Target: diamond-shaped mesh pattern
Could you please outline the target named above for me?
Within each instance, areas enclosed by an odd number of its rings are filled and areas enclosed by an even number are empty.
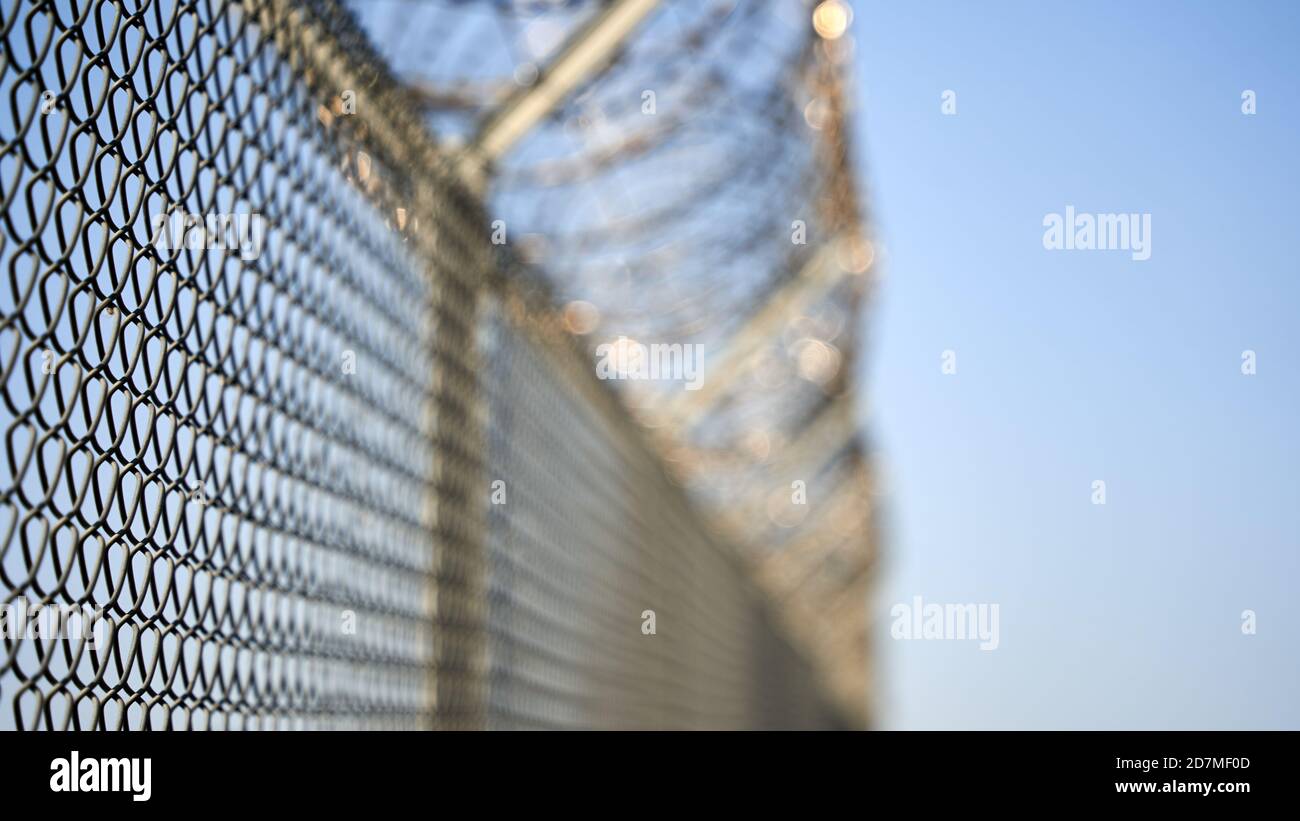
[[[377,185],[364,192],[338,168],[350,150],[320,123],[320,101],[277,51],[251,8],[223,2],[30,2],[4,3],[0,181],[6,214],[0,249],[5,459],[0,463],[3,588],[14,627],[23,607],[88,604],[104,614],[99,641],[7,638],[0,675],[1,723],[18,727],[313,726],[428,724],[431,714],[433,540],[428,509],[433,493],[433,293],[427,269],[385,219],[383,202],[403,195]],[[185,214],[249,215],[245,245],[225,249],[159,240],[156,229],[174,208]],[[264,219],[265,234],[257,238],[251,215]]]
[[[761,602],[664,473],[621,410],[558,342],[530,336],[524,325],[549,307],[533,302],[513,321],[499,311],[503,282],[480,203],[448,178],[442,155],[347,13],[331,0],[0,0],[0,431],[0,592],[5,628],[0,661],[0,728],[231,728],[808,725],[828,722],[805,666],[768,625]],[[93,630],[62,637],[32,632],[43,616],[80,607],[94,613]],[[657,609],[659,635],[641,634],[642,610]],[[489,504],[493,478],[507,482],[508,503]]]

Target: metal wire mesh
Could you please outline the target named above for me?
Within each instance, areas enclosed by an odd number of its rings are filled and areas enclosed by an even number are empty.
[[[0,430],[0,580],[5,628],[0,666],[0,727],[53,729],[605,726],[823,726],[836,723],[805,664],[768,621],[762,601],[665,473],[618,406],[574,360],[575,350],[537,324],[545,301],[508,290],[480,203],[454,181],[404,89],[372,54],[352,16],[330,0],[3,0],[0,4],[0,273]],[[30,636],[34,610],[89,609],[97,633]],[[641,632],[646,609],[660,616],[656,635]],[[495,479],[504,481],[505,503],[491,499]]]
[[[490,416],[488,475],[504,478],[489,518],[489,713],[491,727],[727,728],[834,727],[843,719],[825,707],[810,670],[770,624],[762,598],[641,441],[614,394],[589,380],[587,361],[556,327],[531,321],[523,300],[511,299],[490,314],[485,329]]]
[[[633,361],[645,344],[689,345],[700,353],[700,381],[687,391],[677,379],[630,379],[611,382],[709,523],[726,526],[726,543],[737,551],[844,708],[864,724],[869,711],[868,595],[879,561],[871,446],[863,434],[858,382],[864,345],[859,309],[873,293],[875,252],[853,169],[852,10],[843,0],[661,0],[636,29],[621,35],[610,57],[525,130],[506,123],[546,92],[573,44],[606,41],[602,20],[640,0],[487,3],[450,0],[348,0],[379,49],[409,87],[427,123],[453,140],[467,161],[489,158],[488,212],[517,239],[519,253],[542,269],[592,360],[604,346],[624,346]],[[500,132],[511,132],[511,148],[499,152]]]

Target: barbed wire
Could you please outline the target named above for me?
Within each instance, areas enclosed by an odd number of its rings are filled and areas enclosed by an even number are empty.
[[[594,361],[599,346],[613,343],[701,345],[741,374],[688,414],[672,412],[681,384],[631,380],[614,382],[683,483],[727,531],[777,598],[786,604],[805,647],[823,647],[818,659],[853,710],[867,701],[866,593],[877,554],[870,456],[852,408],[860,345],[859,309],[870,292],[873,249],[857,190],[851,147],[852,92],[846,76],[854,48],[848,4],[789,1],[665,2],[599,73],[585,82],[494,167],[489,187],[491,216],[503,220],[520,252],[549,278],[560,306],[582,311],[577,335]],[[489,9],[391,0],[381,8],[353,2],[361,19],[400,16],[405,38],[375,41],[406,82],[429,100],[428,117],[449,135],[451,149],[472,141],[480,123],[510,91],[535,84],[563,43],[575,39],[603,4],[497,4]],[[420,59],[413,44],[431,42],[434,28],[450,42],[473,43],[474,59]],[[809,429],[835,430],[819,448],[799,443]],[[791,508],[792,482],[802,482],[813,504]],[[804,564],[814,554],[826,569],[814,584]],[[791,308],[772,317],[763,312],[788,301]],[[834,513],[855,504],[861,515]],[[820,280],[826,258],[833,273]]]
[[[770,614],[768,603],[653,452],[649,430],[635,425],[552,309],[562,282],[488,237],[494,214],[452,172],[414,86],[398,82],[353,14],[331,0],[17,0],[0,5],[0,425],[5,441],[0,467],[0,728],[84,729],[567,726],[841,726],[845,720]],[[70,631],[71,613],[88,613],[89,633]],[[593,6],[563,3],[559,12],[590,16]],[[37,611],[56,619],[30,635]],[[456,21],[439,16],[437,31],[457,31]]]

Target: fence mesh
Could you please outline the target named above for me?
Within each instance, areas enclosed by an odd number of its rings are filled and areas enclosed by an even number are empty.
[[[489,714],[492,727],[739,728],[834,726],[839,719],[823,705],[807,666],[776,633],[757,593],[725,549],[717,543],[625,416],[613,393],[593,386],[587,364],[555,329],[525,319],[530,312],[517,300],[488,315],[489,476],[506,476],[489,518]]]
[[[0,396],[0,592],[5,630],[0,665],[0,727],[25,729],[830,726],[838,723],[802,658],[770,623],[763,600],[686,500],[613,398],[546,321],[546,295],[517,289],[503,273],[509,261],[490,244],[481,203],[454,181],[442,154],[347,12],[328,0],[0,0],[0,272]]]
[[[879,567],[876,502],[879,490],[870,441],[863,433],[859,375],[867,341],[859,308],[872,298],[876,249],[854,168],[853,8],[843,0],[572,0],[563,3],[347,0],[373,41],[410,89],[421,116],[473,167],[486,164],[491,219],[551,283],[570,335],[583,342],[589,362],[609,350],[607,378],[710,524],[724,526],[726,540],[842,705],[861,724],[869,714],[868,594]],[[558,78],[574,77],[572,55],[615,42],[607,58],[564,93],[554,93]],[[652,7],[633,30],[612,34],[610,21]],[[659,364],[660,378],[636,370]],[[519,126],[541,107],[546,114]]]

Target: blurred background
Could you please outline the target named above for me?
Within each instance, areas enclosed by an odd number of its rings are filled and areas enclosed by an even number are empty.
[[[887,567],[874,611],[882,671],[881,726],[899,728],[1295,728],[1300,725],[1300,609],[1293,591],[1300,569],[1300,443],[1295,421],[1300,390],[1300,286],[1294,246],[1300,107],[1297,7],[1291,3],[858,3],[854,22],[863,108],[857,131],[881,243],[881,289],[870,317],[869,424],[878,437],[888,490]],[[1000,647],[984,653],[971,641],[890,641],[889,607],[918,595],[931,602],[1000,602]],[[1152,214],[1152,257],[1138,263],[1123,251],[1049,252],[1041,244],[1044,217],[1071,205],[1081,212]],[[1093,481],[1106,481],[1106,505],[1092,505]],[[1242,634],[1244,610],[1256,611],[1257,633]],[[1241,373],[1245,350],[1257,353],[1256,375]],[[955,91],[956,115],[942,114],[943,92]],[[956,374],[940,371],[945,350],[956,352]],[[1245,90],[1255,92],[1257,114],[1242,113]]]
[[[1290,4],[1148,3],[1043,8],[1027,2],[890,4],[664,3],[622,47],[612,68],[578,92],[502,161],[489,193],[528,256],[543,265],[597,342],[614,337],[692,339],[721,348],[809,257],[784,234],[792,220],[806,219],[815,248],[849,224],[872,283],[881,283],[857,333],[843,326],[865,289],[783,318],[785,349],[721,407],[705,404],[687,433],[662,420],[655,398],[635,389],[625,396],[646,424],[669,431],[667,451],[691,488],[725,518],[747,474],[775,488],[770,456],[812,417],[849,368],[865,386],[856,415],[881,471],[852,494],[860,511],[879,513],[850,531],[862,547],[883,527],[883,567],[869,613],[877,725],[896,728],[1296,727],[1299,611],[1290,594],[1300,562],[1300,442],[1295,434],[1297,283],[1291,208],[1297,181],[1297,10]],[[448,103],[492,82],[465,77],[467,64],[526,87],[565,38],[596,12],[591,4],[458,5],[440,21],[472,42],[478,61],[466,61],[437,34],[422,35],[402,0],[356,4],[378,43],[403,75],[430,92],[441,131],[471,139],[476,108]],[[1049,253],[1042,245],[1043,216],[1065,210],[1152,214],[1152,258],[1138,263],[1125,253]],[[893,641],[890,608],[918,596],[929,602],[999,604],[1001,645],[988,653],[969,641]],[[778,601],[796,600],[778,496],[732,535],[741,546],[761,545]],[[488,31],[500,32],[502,67],[486,71]],[[808,630],[814,636],[845,628],[845,612]],[[651,90],[660,112],[648,118],[638,102]],[[1240,370],[1247,349],[1262,363],[1254,376]],[[1244,610],[1257,613],[1258,632],[1242,634]],[[1096,480],[1107,483],[1106,505],[1091,503]],[[1242,113],[1247,89],[1259,105]],[[834,552],[810,560],[829,568]]]
[[[699,390],[686,389],[684,379],[613,380],[609,383],[716,534],[735,555],[839,706],[860,726],[870,720],[870,653],[866,601],[879,564],[871,448],[862,431],[857,389],[862,309],[872,287],[875,252],[850,136],[858,124],[853,7],[843,2],[542,2],[430,3],[419,0],[370,0],[349,3],[375,47],[419,102],[426,123],[485,197],[492,223],[547,287],[563,328],[594,359],[611,345],[616,367],[634,370],[644,345],[684,345],[701,353]],[[496,558],[502,561],[524,546],[503,545]]]

